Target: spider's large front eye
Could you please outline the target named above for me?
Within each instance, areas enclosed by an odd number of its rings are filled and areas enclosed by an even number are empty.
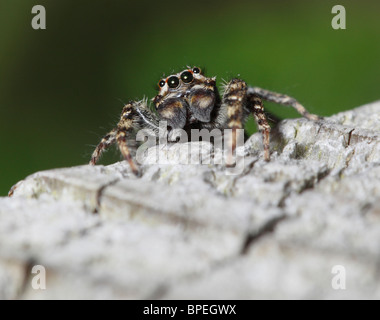
[[[166,82],[164,80],[160,80],[159,83],[159,87],[164,87]]]
[[[199,74],[201,72],[199,68],[195,67],[194,66],[193,71],[194,73]]]
[[[177,88],[179,85],[179,78],[175,76],[171,76],[167,81],[168,82],[168,86],[171,88]]]
[[[188,71],[184,71],[181,75],[181,80],[185,83],[189,83],[193,80],[193,76],[191,72]]]

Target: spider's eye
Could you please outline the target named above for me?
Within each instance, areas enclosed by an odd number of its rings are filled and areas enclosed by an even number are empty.
[[[185,83],[189,83],[193,80],[193,76],[191,72],[188,71],[184,71],[181,75],[181,80]]]
[[[194,67],[193,70],[193,72],[197,74],[200,73],[200,69],[196,67]]]
[[[164,80],[160,80],[159,83],[159,87],[164,87],[166,82]]]
[[[167,81],[168,82],[168,86],[171,88],[177,88],[179,85],[179,78],[175,76],[171,76]]]

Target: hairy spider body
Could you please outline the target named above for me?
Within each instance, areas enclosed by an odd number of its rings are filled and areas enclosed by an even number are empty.
[[[182,129],[189,133],[193,129],[232,129],[231,149],[236,150],[236,135],[237,129],[243,129],[247,117],[252,114],[263,137],[264,157],[266,161],[270,160],[269,142],[270,138],[270,127],[264,112],[263,100],[269,101],[295,108],[301,115],[310,120],[319,120],[318,116],[310,113],[295,99],[286,95],[280,94],[256,87],[248,87],[245,81],[236,78],[224,85],[222,97],[219,95],[216,85],[215,77],[211,78],[205,77],[198,67],[188,68],[183,71],[160,80],[158,84],[160,92],[152,99],[157,113],[151,111],[146,100],[130,102],[124,106],[117,126],[104,136],[93,152],[90,164],[95,166],[103,151],[113,144],[117,144],[121,153],[130,166],[134,174],[139,175],[139,169],[133,160],[128,147],[127,140],[133,138],[137,130],[147,128],[151,129],[157,134],[159,126],[159,121],[163,120],[167,122],[169,133],[176,129]]]

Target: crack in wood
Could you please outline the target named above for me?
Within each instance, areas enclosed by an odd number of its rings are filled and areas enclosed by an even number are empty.
[[[278,224],[287,218],[285,214],[278,217],[272,219],[267,222],[257,230],[247,235],[240,252],[241,255],[246,255],[248,252],[250,247],[261,238],[266,235],[274,232]]]
[[[106,184],[105,184],[98,189],[96,193],[96,205],[92,213],[94,214],[98,214],[100,210],[101,202],[102,197],[104,192],[107,187],[114,185],[121,180],[119,179],[121,178],[116,178],[110,182]]]

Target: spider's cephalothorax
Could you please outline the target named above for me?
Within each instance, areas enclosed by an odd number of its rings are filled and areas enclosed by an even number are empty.
[[[156,113],[149,108],[146,100],[129,102],[123,109],[118,126],[105,135],[93,153],[90,164],[95,165],[102,152],[112,144],[117,143],[122,154],[129,163],[133,172],[139,176],[139,171],[131,156],[126,140],[133,138],[137,130],[147,128],[157,133],[160,119],[166,121],[169,132],[176,129],[183,129],[188,132],[192,129],[231,129],[233,134],[231,150],[235,150],[236,129],[243,129],[245,121],[249,115],[253,114],[259,130],[263,134],[264,156],[265,160],[270,161],[269,144],[270,127],[265,115],[262,100],[265,100],[294,107],[301,115],[310,120],[319,120],[318,116],[310,113],[299,103],[293,98],[286,95],[280,94],[256,87],[248,87],[243,80],[235,78],[224,86],[222,96],[218,94],[215,78],[206,78],[198,67],[191,68],[189,67],[180,73],[171,75],[158,81],[159,93],[152,99],[156,109]]]
[[[216,105],[217,94],[215,78],[206,78],[201,72],[199,68],[195,67],[192,69],[185,70],[179,74],[173,75],[159,81],[159,93],[153,100],[157,111],[161,119],[168,121],[168,126],[174,129],[183,128],[188,125],[198,122],[207,123],[211,121],[211,113]]]

